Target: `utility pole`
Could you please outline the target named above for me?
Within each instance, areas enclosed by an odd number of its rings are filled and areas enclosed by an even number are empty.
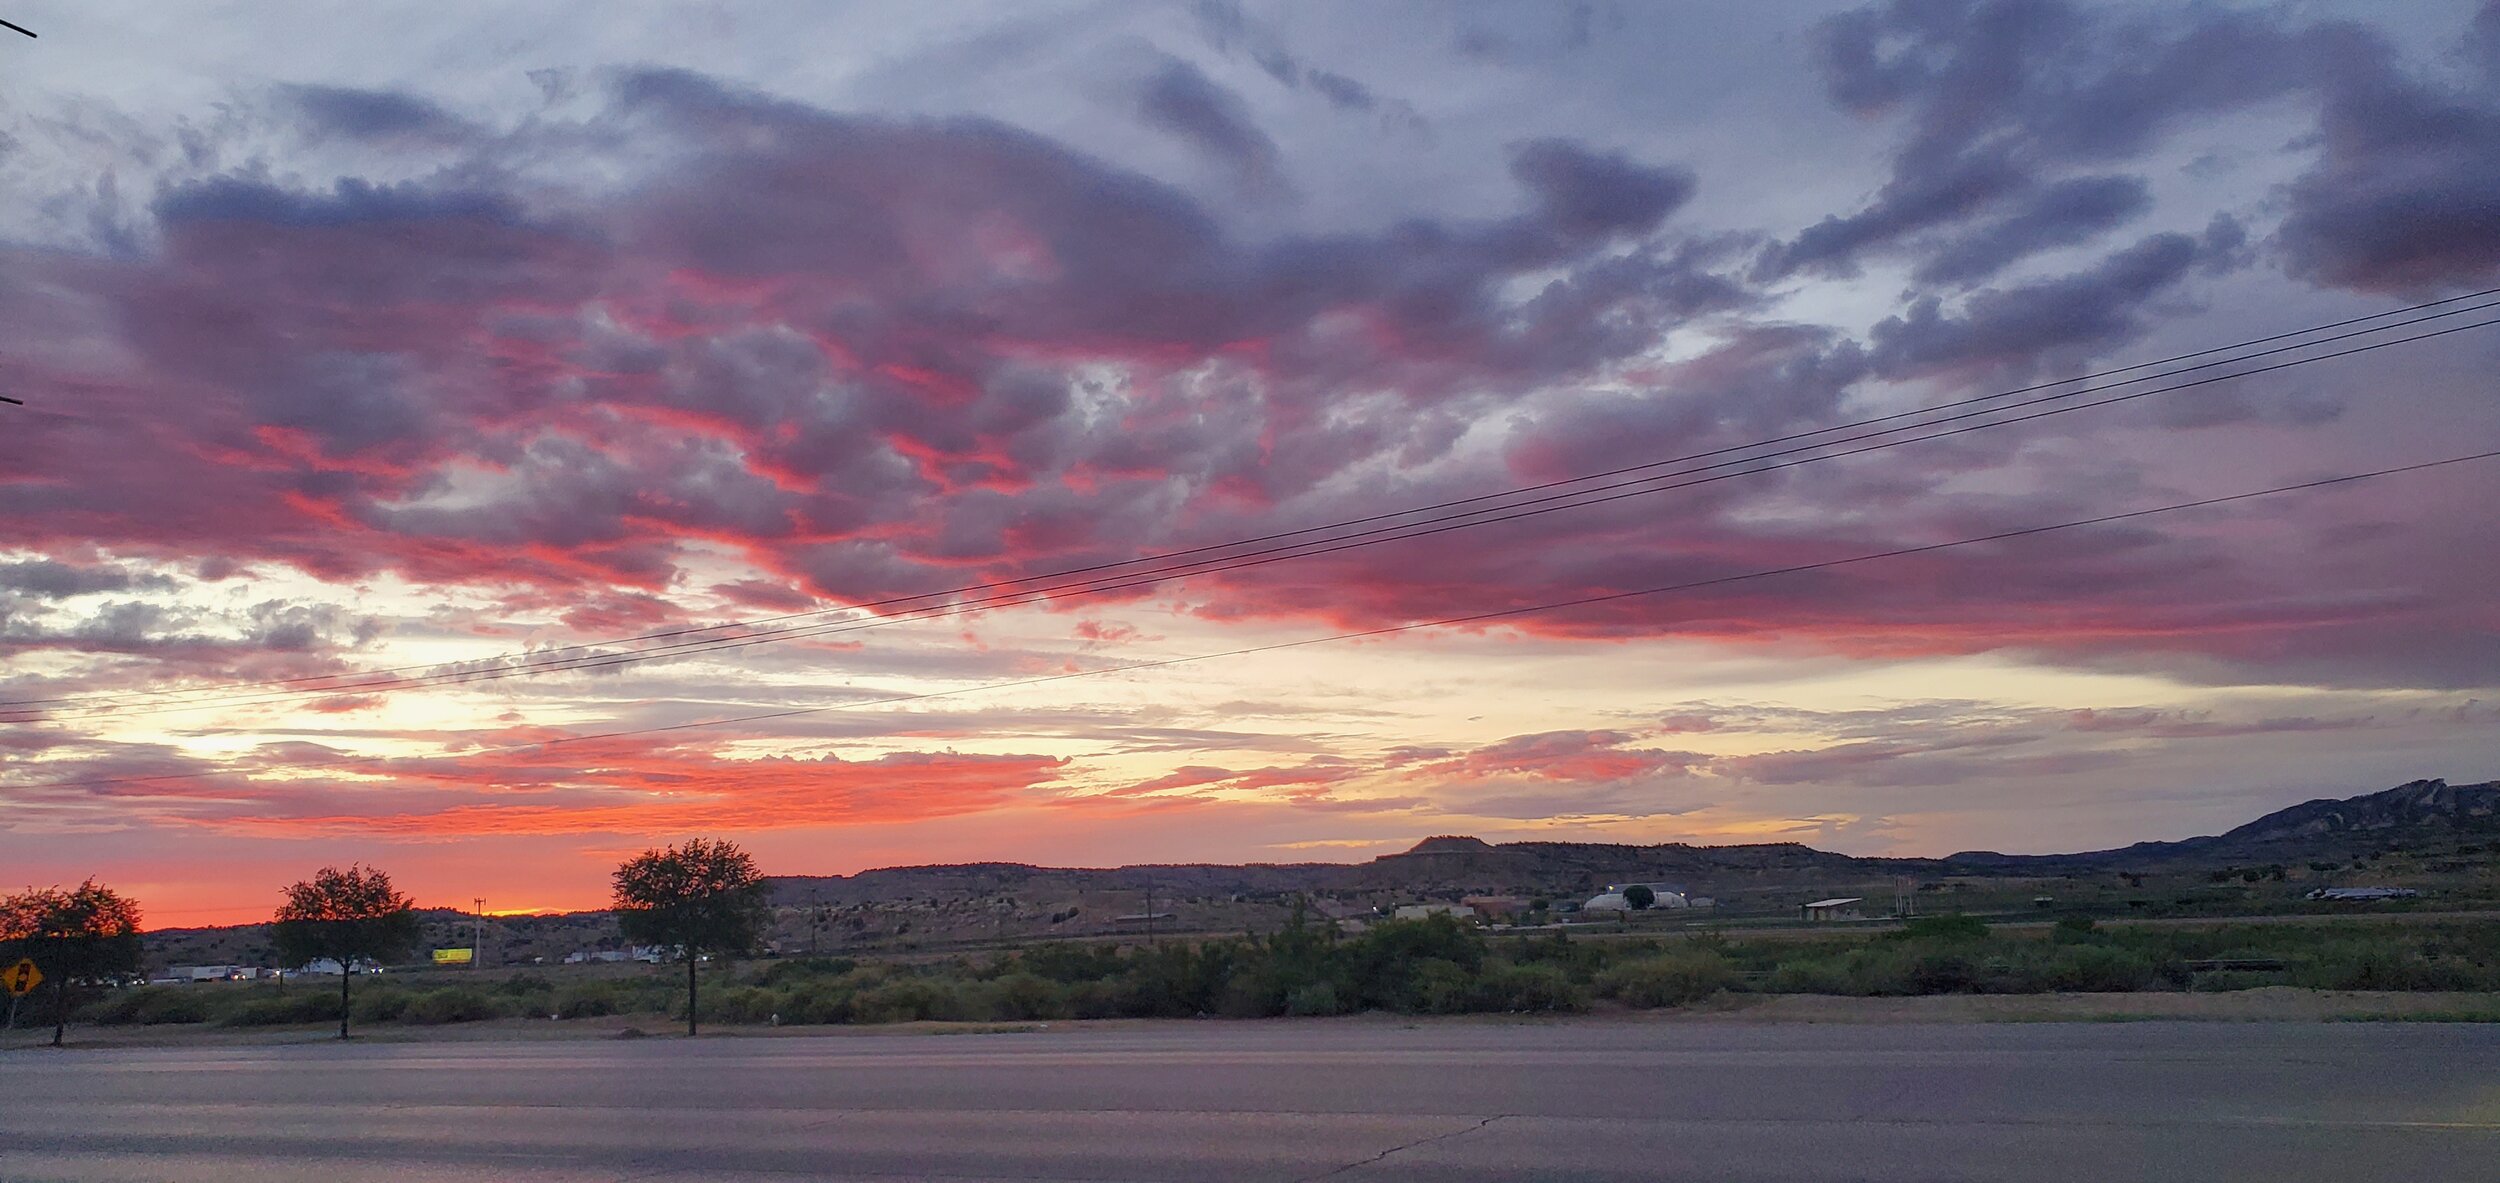
[[[485,898],[479,897],[474,899],[476,910],[475,926],[473,932],[472,966],[473,970],[482,966],[482,937],[485,918]]]

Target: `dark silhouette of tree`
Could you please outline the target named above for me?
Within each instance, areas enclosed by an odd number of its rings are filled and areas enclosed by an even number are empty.
[[[688,995],[688,1036],[697,1034],[697,961],[705,954],[742,954],[759,943],[768,921],[765,884],[751,857],[731,842],[695,839],[673,848],[648,850],[620,865],[614,874],[613,904],[626,940],[675,950],[686,962]]]
[[[43,889],[0,898],[0,965],[13,964],[22,957],[34,961],[51,991],[55,1022],[52,1046],[63,1046],[72,988],[108,985],[138,972],[142,956],[138,939],[140,912],[134,903],[89,879],[73,890]]]
[[[1629,907],[1634,910],[1647,910],[1655,904],[1657,898],[1653,889],[1646,885],[1634,884],[1625,888],[1622,894]]]
[[[324,959],[335,960],[341,972],[340,1039],[349,1038],[350,985],[356,961],[381,961],[402,955],[417,943],[419,927],[411,899],[397,893],[385,872],[357,865],[344,869],[324,867],[310,881],[295,883],[286,889],[287,902],[276,913],[273,942],[285,969]]]

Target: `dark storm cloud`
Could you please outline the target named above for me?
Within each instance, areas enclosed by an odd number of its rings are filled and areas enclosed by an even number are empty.
[[[1511,166],[1514,176],[1536,196],[1547,223],[1574,237],[1647,234],[1690,198],[1696,181],[1689,170],[1656,168],[1635,163],[1620,154],[1598,153],[1568,139],[1542,139],[1515,147]]]
[[[2060,181],[2033,194],[2016,211],[1930,253],[1913,271],[1913,279],[1920,284],[1964,284],[1988,278],[2013,263],[2045,249],[2085,242],[2142,214],[2152,203],[2144,181],[2132,176],[2097,176]]]
[[[443,189],[415,183],[377,184],[358,178],[343,178],[327,193],[290,190],[262,181],[233,177],[221,177],[173,188],[157,200],[154,213],[164,223],[233,221],[296,227],[337,227],[363,224],[424,223],[447,219],[514,225],[522,221],[518,204],[503,193],[466,189]]]
[[[102,565],[80,566],[49,559],[0,563],[0,590],[18,592],[45,599],[57,599],[104,592],[126,591],[134,586],[171,587],[172,581],[162,576],[135,576],[120,567]]]
[[[2295,274],[2334,286],[2405,291],[2482,280],[2500,265],[2500,92],[2488,83],[2454,90],[2405,71],[2383,35],[2350,22],[2296,23],[2281,11],[2201,9],[2133,13],[2086,9],[2056,0],[1897,0],[1832,17],[1820,31],[1822,62],[1832,101],[1863,118],[1897,121],[1903,132],[1886,184],[1864,210],[1823,220],[1764,258],[1767,275],[1809,270],[1845,273],[1869,250],[1895,246],[1906,235],[1974,219],[2020,197],[2039,211],[2074,171],[2142,154],[2191,120],[2210,120],[2297,95],[2317,113],[2318,147],[2312,168],[2294,182],[2278,244]],[[2065,221],[2064,234],[1998,236],[1976,259],[2001,266],[2031,249],[2073,243],[2122,221],[2127,213],[2112,189]],[[1951,280],[1967,263],[1949,249],[1930,278]],[[2473,53],[2494,19],[2487,5],[2465,43]]]
[[[2450,94],[2403,77],[2382,62],[2355,66],[2327,96],[2321,123],[2325,144],[2315,167],[2290,187],[2291,208],[2279,232],[2291,272],[2324,284],[2396,292],[2419,292],[2487,281],[2500,271],[2500,88]]]
[[[1870,248],[1888,244],[1906,235],[1964,219],[2025,188],[2030,181],[2021,171],[2000,156],[1984,153],[1948,161],[1936,169],[1909,171],[1886,184],[1872,205],[1854,214],[1829,216],[1802,231],[1794,240],[1765,255],[1761,273],[1768,279],[1803,271],[1846,276],[1855,272],[1857,255]]]
[[[400,92],[328,86],[296,85],[282,88],[281,95],[301,112],[308,131],[368,140],[407,136],[446,139],[463,138],[475,129],[430,100]]]
[[[1832,219],[1782,249],[1836,268],[1873,249],[1973,282],[2053,245],[2099,244],[2096,263],[1904,307],[1869,331],[1760,320],[1766,294],[1737,275],[1764,235],[1681,236],[1673,220],[1699,187],[1691,171],[1574,139],[1530,138],[1488,160],[1517,186],[1491,215],[1382,218],[1362,229],[1246,235],[1182,189],[1005,122],[829,112],[676,70],[624,72],[578,125],[529,124],[503,135],[495,159],[583,151],[597,185],[521,184],[493,167],[453,167],[414,182],[285,182],[260,169],[170,186],[156,205],[161,247],[125,264],[19,255],[43,282],[0,286],[0,339],[135,429],[48,420],[0,443],[10,465],[95,479],[0,482],[0,542],[268,561],[340,580],[393,571],[421,585],[474,586],[593,625],[640,628],[699,551],[756,568],[741,599],[809,604],[929,592],[1483,491],[1514,475],[1550,479],[1829,423],[1867,383],[2039,366],[2112,349],[2193,296],[2190,278],[2248,255],[2238,227],[2093,244],[2143,204],[2138,174],[2092,161],[2110,147],[2077,131],[2033,144],[1994,122],[1993,102],[2048,103],[1999,69],[1943,84],[1915,56],[1867,75],[1868,108],[1918,112],[1923,150],[1967,170]],[[1196,582],[1186,606],[1208,621],[1269,617],[1363,625],[1776,567],[1984,519],[2019,525],[2085,507],[2106,484],[2026,500],[1936,492],[1961,473],[1929,459],[1786,476],[1492,531],[1465,547],[1390,547]],[[2364,597],[2285,609],[2226,540],[2165,544],[2113,533],[2035,564],[1982,555],[1620,607],[1524,626],[1565,636],[1791,637],[1865,656],[2023,647],[2078,662],[2153,647],[2276,660],[2245,638],[2328,621],[2403,631],[2443,610]],[[60,334],[24,328],[44,309],[93,312]],[[1240,113],[1201,90],[1196,115]],[[2080,54],[2089,83],[2110,54]]]
[[[1170,58],[1144,83],[1139,98],[1139,112],[1148,124],[1182,139],[1231,169],[1246,189],[1270,193],[1284,187],[1280,154],[1273,140],[1257,128],[1240,98],[1211,80],[1193,64]]]
[[[1976,364],[2020,364],[2051,350],[2106,347],[2126,340],[2141,330],[2140,306],[2176,285],[2200,258],[2200,244],[2185,235],[2164,234],[2147,237],[2082,272],[2022,286],[1984,291],[1968,300],[1959,315],[1947,314],[1936,297],[1922,298],[1905,313],[1878,324],[1871,332],[1876,367],[1887,375],[1904,376]]]

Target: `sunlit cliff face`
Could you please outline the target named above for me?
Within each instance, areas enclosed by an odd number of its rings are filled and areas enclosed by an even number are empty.
[[[0,70],[0,386],[0,565],[0,864],[29,884],[104,877],[164,925],[259,917],[309,867],[360,858],[425,900],[592,907],[619,855],[694,834],[736,836],[778,873],[977,858],[1083,864],[1367,858],[1432,833],[1622,841],[1802,841],[1855,852],[2082,849],[2222,828],[2293,799],[2500,773],[2500,465],[2489,463],[1761,580],[1725,578],[2500,448],[2500,327],[2439,337],[2108,407],[1418,538],[1018,604],[963,590],[1604,472],[2500,287],[2500,4],[2177,10],[2047,3],[1681,12],[1675,9],[1035,9],[905,20],[856,14],[498,15],[369,10],[278,30],[241,17],[167,40],[144,5],[67,10]],[[1163,661],[1685,583],[1692,591],[1180,664]],[[625,637],[808,612],[768,644]]]

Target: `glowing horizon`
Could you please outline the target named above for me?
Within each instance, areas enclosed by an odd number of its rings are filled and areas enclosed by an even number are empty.
[[[903,28],[854,11],[620,21],[562,8],[506,38],[378,9],[280,35],[247,14],[169,45],[144,6],[101,3],[53,15],[0,82],[0,375],[24,405],[0,407],[0,872],[34,886],[96,877],[139,899],[151,922],[264,918],[282,886],[328,863],[381,866],[415,897],[595,909],[619,857],[694,835],[741,841],[776,875],[954,862],[1358,861],[1433,834],[1635,842],[1799,841],[1852,854],[2086,850],[2220,830],[2298,800],[2500,776],[2500,471],[2488,463],[1749,582],[1716,580],[2500,447],[2500,332],[2462,300],[2408,331],[2454,334],[2100,408],[1505,522],[992,610],[525,676],[358,690],[360,672],[459,669],[721,622],[844,609],[1277,534],[1725,449],[2500,287],[2500,234],[2483,202],[2500,119],[2500,7],[2175,10],[2045,5],[2058,35],[2026,38],[1914,6],[1614,13],[1603,35],[1551,11],[1056,9],[1039,39],[1025,5]],[[1068,680],[1038,679],[1685,583],[1689,593]],[[2143,83],[2235,62],[2197,88]]]

